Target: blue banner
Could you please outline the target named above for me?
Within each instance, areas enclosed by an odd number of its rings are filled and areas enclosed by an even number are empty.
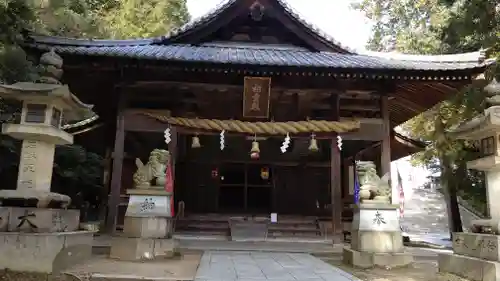
[[[360,193],[360,188],[359,181],[357,173],[357,167],[358,166],[354,165],[354,202],[355,204],[359,204],[360,202],[360,196],[359,191]]]

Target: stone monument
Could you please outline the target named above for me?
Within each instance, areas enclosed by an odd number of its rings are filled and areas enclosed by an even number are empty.
[[[351,243],[350,247],[344,247],[343,252],[343,261],[350,265],[363,268],[380,267],[388,268],[406,266],[413,262],[413,257],[409,254],[405,252],[399,220],[399,205],[390,204],[391,188],[387,180],[381,179],[377,176],[376,165],[372,162],[364,162],[360,161],[356,164],[359,177],[360,189],[359,193],[360,197],[360,204],[355,206],[351,234]]]
[[[452,234],[452,240],[453,254],[439,254],[439,271],[454,274],[471,280],[484,281],[500,280],[500,205],[495,201],[500,195],[500,93],[500,84],[494,80],[484,88],[488,94],[487,101],[490,106],[484,113],[468,122],[461,125],[451,132],[457,138],[477,142],[480,149],[480,158],[467,163],[468,168],[485,172],[486,180],[487,202],[490,219],[472,221],[472,228],[470,233],[461,232]]]
[[[62,59],[52,51],[41,56],[40,65],[45,71],[40,83],[32,83],[24,82],[11,85],[0,85],[0,97],[15,99],[22,102],[22,110],[19,122],[3,125],[1,132],[22,141],[22,145],[16,190],[0,190],[0,269],[47,273],[55,272],[90,257],[94,232],[79,231],[79,221],[80,211],[67,209],[71,201],[68,196],[51,192],[51,184],[55,146],[73,144],[73,136],[60,129],[63,121],[81,120],[92,114],[92,106],[84,104],[73,95],[66,86],[59,84],[58,79],[62,74]]]
[[[176,241],[172,238],[173,226],[173,218],[171,202],[172,192],[168,192],[166,188],[167,178],[166,168],[170,163],[170,155],[167,150],[155,149],[150,154],[148,162],[144,165],[140,159],[136,159],[137,170],[133,176],[135,188],[126,190],[130,197],[124,221],[123,234],[113,237],[110,256],[112,258],[123,260],[147,260],[159,258],[168,258],[173,257],[176,253]]]

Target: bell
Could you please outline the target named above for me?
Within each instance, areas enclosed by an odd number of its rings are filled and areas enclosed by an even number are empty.
[[[312,152],[317,152],[319,150],[318,146],[317,141],[314,136],[312,136],[310,142],[310,146],[309,144],[308,150]]]
[[[201,146],[200,141],[198,136],[194,136],[193,135],[192,140],[191,148],[200,148]]]
[[[251,153],[260,153],[259,143],[257,141],[253,141],[252,144]]]
[[[252,143],[252,147],[250,153],[251,160],[252,159],[258,159],[260,156],[260,152],[259,143],[257,141],[253,141]]]

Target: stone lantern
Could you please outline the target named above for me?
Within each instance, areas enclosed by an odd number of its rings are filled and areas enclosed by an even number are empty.
[[[471,280],[500,280],[500,274],[500,221],[500,205],[495,201],[500,195],[500,85],[495,79],[484,88],[488,96],[486,100],[490,106],[479,116],[457,127],[451,133],[454,137],[479,143],[480,158],[467,163],[468,168],[485,172],[486,180],[487,206],[490,219],[473,220],[471,232],[457,232],[452,234],[453,254],[439,254],[439,271],[458,275]]]
[[[67,86],[52,84],[28,83],[17,83],[13,85],[0,85],[0,97],[18,99],[23,103],[20,121],[18,124],[3,124],[2,133],[22,141],[22,146],[17,187],[16,193],[22,192],[28,194],[45,193],[49,194],[50,190],[55,147],[57,145],[73,144],[73,136],[61,129],[63,115],[66,121],[81,120],[90,111],[91,107],[80,102],[75,96],[71,94]],[[61,200],[62,207],[66,207],[69,203],[69,199],[64,196],[52,194]],[[47,207],[48,202],[38,202],[38,207]]]
[[[68,87],[59,83],[55,78],[61,75],[62,61],[54,52],[43,55],[41,61],[45,63],[46,74],[42,79],[45,83],[22,82],[11,85],[0,85],[0,97],[22,101],[22,109],[19,122],[11,124],[3,124],[2,133],[22,141],[22,145],[16,190],[0,190],[0,252],[0,270],[6,269],[10,270],[48,273],[65,268],[90,257],[94,232],[79,231],[80,210],[67,209],[71,202],[70,196],[51,192],[51,185],[55,147],[73,143],[73,136],[61,129],[63,122],[85,119],[92,114],[92,106],[83,103],[69,91]]]

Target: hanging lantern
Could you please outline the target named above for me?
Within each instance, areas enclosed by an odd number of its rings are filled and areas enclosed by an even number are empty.
[[[315,138],[315,134],[312,134],[311,137],[310,144],[308,148],[309,151],[313,152],[317,152],[319,150],[318,146],[317,141]]]
[[[218,169],[216,168],[214,168],[211,173],[212,178],[215,179],[218,177],[219,173],[218,174]]]
[[[265,167],[263,167],[262,169],[261,167],[261,171],[260,175],[263,180],[265,180],[269,179],[269,168]]]
[[[252,147],[250,153],[251,160],[252,159],[259,159],[260,155],[260,151],[259,144],[256,140],[256,137],[255,137],[253,142],[252,143]]]
[[[191,148],[200,148],[201,146],[200,141],[198,135],[196,135],[192,137],[192,141]]]

